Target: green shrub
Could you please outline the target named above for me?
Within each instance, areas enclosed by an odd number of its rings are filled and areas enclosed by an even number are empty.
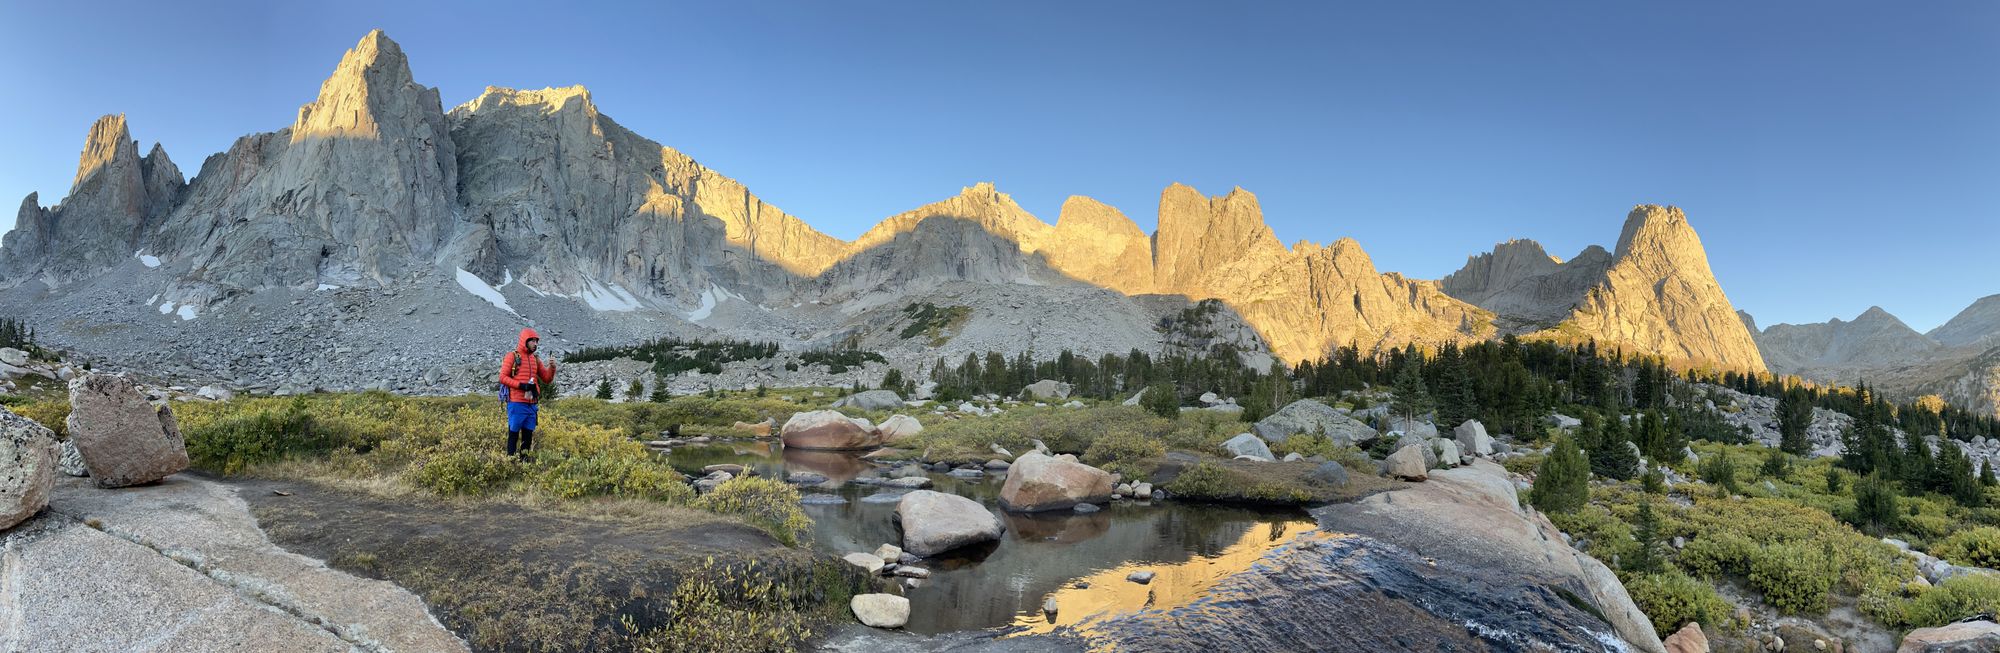
[[[651,499],[682,505],[693,499],[693,491],[682,476],[663,461],[648,454],[636,456],[602,452],[588,455],[568,456],[547,456],[555,461],[537,460],[541,468],[534,479],[537,488],[558,498],[571,499],[599,496],[608,496]]]
[[[34,401],[10,406],[9,410],[38,423],[56,433],[59,438],[67,438],[66,420],[70,410],[70,406],[66,398],[42,401]]]
[[[1717,487],[1718,491],[1730,494],[1740,494],[1741,489],[1738,483],[1736,464],[1727,451],[1716,451],[1703,458],[1699,467],[1699,473],[1702,480]]]
[[[1834,578],[1828,558],[1821,547],[1809,542],[1766,545],[1751,554],[1748,579],[1752,587],[1763,593],[1765,602],[1787,614],[1822,614],[1827,610],[1829,594]]]
[[[1949,580],[1924,592],[1903,608],[1901,626],[1912,628],[1937,627],[1974,615],[2000,613],[2000,578],[1988,576],[1963,576]]]
[[[520,466],[502,452],[494,450],[470,450],[456,449],[437,453],[421,461],[411,473],[410,480],[414,485],[441,495],[476,495],[488,493],[498,489],[516,477]]]
[[[1272,447],[1273,453],[1281,458],[1291,453],[1297,453],[1304,457],[1320,456],[1329,459],[1334,459],[1341,448],[1335,444],[1331,438],[1323,434],[1313,433],[1303,433],[1294,435]]]
[[[1636,605],[1648,616],[1657,632],[1670,634],[1690,622],[1697,622],[1709,627],[1722,627],[1731,617],[1734,607],[1709,585],[1677,571],[1670,570],[1663,573],[1645,574],[1634,576],[1625,582],[1625,587]]]
[[[1130,476],[1137,471],[1135,464],[1141,460],[1159,456],[1165,453],[1165,447],[1162,443],[1139,432],[1128,428],[1114,428],[1093,440],[1085,450],[1081,460],[1087,464]]]
[[[1954,564],[1990,568],[2000,568],[2000,528],[1985,526],[1960,531],[1941,540],[1930,548],[1931,553]]]
[[[800,496],[796,489],[782,481],[757,477],[743,476],[726,481],[696,501],[696,507],[715,513],[739,517],[765,530],[787,546],[797,546],[811,529],[812,522],[800,506]]]
[[[1314,491],[1301,483],[1264,474],[1243,472],[1218,463],[1202,462],[1181,471],[1173,480],[1160,487],[1178,499],[1267,504],[1300,504],[1312,502],[1318,498]]]
[[[1180,416],[1180,400],[1173,384],[1165,382],[1160,382],[1148,387],[1141,398],[1141,405],[1159,417],[1172,419]]]

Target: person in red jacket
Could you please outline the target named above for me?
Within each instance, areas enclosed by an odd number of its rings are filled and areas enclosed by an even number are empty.
[[[542,388],[553,381],[555,370],[554,360],[542,361],[535,354],[539,346],[539,336],[532,328],[523,328],[518,337],[517,347],[503,358],[498,382],[508,390],[506,408],[508,436],[506,449],[509,456],[525,457],[531,449],[534,431],[537,426],[538,406]]]

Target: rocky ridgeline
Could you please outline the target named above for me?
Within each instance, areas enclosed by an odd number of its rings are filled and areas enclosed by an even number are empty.
[[[1760,332],[1747,312],[1741,315],[1774,372],[1820,382],[1848,383],[1861,378],[1891,397],[1905,400],[1923,395],[1937,395],[1949,403],[1977,414],[2000,415],[2000,294],[1979,299],[1944,324],[1927,333],[1919,333],[1880,307],[1871,307],[1849,322],[1836,318],[1824,323],[1771,325]]]
[[[1776,398],[1749,395],[1724,387],[1701,384],[1697,386],[1727,400],[1718,406],[1708,400],[1703,400],[1723,417],[1726,422],[1747,432],[1750,438],[1764,446],[1777,447],[1781,441],[1776,412],[1778,402]],[[1844,449],[1841,436],[1855,421],[1850,415],[1815,406],[1812,420],[1806,431],[1812,457],[1840,456]],[[1925,438],[1934,451],[1940,446],[1956,446],[1970,459],[1975,472],[1988,463],[2000,470],[2000,440],[1977,437],[1968,442],[1928,434]],[[1900,443],[1909,435],[1900,428],[1890,427],[1893,437]]]
[[[522,91],[495,87],[446,112],[435,89],[418,84],[400,47],[377,30],[344,54],[315,97],[281,130],[244,136],[186,181],[158,145],[143,159],[124,119],[110,116],[91,128],[70,194],[50,209],[30,196],[0,251],[0,306],[34,319],[61,346],[165,374],[197,373],[243,386],[427,389],[427,379],[491,358],[505,331],[529,322],[578,343],[607,344],[664,335],[775,340],[799,347],[842,345],[855,336],[914,361],[939,354],[880,331],[906,304],[957,284],[1004,288],[1004,292],[967,291],[973,318],[944,345],[946,355],[975,350],[1104,353],[1167,347],[1155,325],[1192,301],[1218,298],[1255,337],[1218,332],[1290,361],[1319,356],[1334,345],[1383,346],[1493,336],[1560,313],[1554,333],[1742,370],[1763,368],[1723,298],[1685,216],[1670,208],[1639,207],[1606,261],[1491,265],[1441,284],[1378,271],[1357,242],[1281,244],[1264,221],[1257,197],[1241,189],[1213,197],[1176,183],[1160,193],[1157,231],[1149,235],[1117,209],[1082,196],[1070,199],[1051,226],[987,183],[887,219],[853,242],[835,239],[760,200],[739,183],[618,125],[582,87]],[[1182,306],[1153,306],[1155,296],[1175,296]]]

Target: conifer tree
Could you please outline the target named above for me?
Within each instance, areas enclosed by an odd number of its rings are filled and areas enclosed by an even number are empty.
[[[613,396],[613,392],[608,378],[601,380],[596,389],[595,398],[602,400],[610,400]]]
[[[1529,490],[1529,503],[1539,510],[1548,513],[1569,513],[1580,509],[1588,500],[1589,463],[1583,453],[1569,437],[1563,436],[1558,438],[1551,452],[1538,467],[1536,478]]]
[[[1995,474],[1992,467],[1991,459],[1987,459],[1982,461],[1979,480],[1981,485],[1987,487],[1993,487],[2000,484],[2000,478],[1996,478]]]
[[[1652,507],[1652,500],[1641,501],[1633,534],[1639,545],[1631,559],[1625,562],[1626,571],[1639,573],[1660,573],[1663,569],[1663,559],[1659,552],[1662,545],[1659,521]]]
[[[1176,418],[1180,415],[1180,401],[1173,383],[1162,381],[1148,387],[1144,392],[1141,402],[1148,410],[1161,417]]]
[[[1855,490],[1856,507],[1852,522],[1858,527],[1872,535],[1894,530],[1900,519],[1897,495],[1891,483],[1883,480],[1879,474],[1872,474],[1857,483]]]
[[[1776,412],[1778,417],[1780,436],[1780,447],[1787,453],[1804,456],[1810,453],[1810,445],[1806,434],[1812,418],[1812,405],[1804,389],[1795,387],[1784,392],[1780,397]]]
[[[1412,422],[1420,415],[1432,409],[1432,401],[1425,387],[1419,369],[1420,364],[1416,359],[1405,363],[1395,380],[1391,411],[1397,416]]]

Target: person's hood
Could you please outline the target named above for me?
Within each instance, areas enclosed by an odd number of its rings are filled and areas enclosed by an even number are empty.
[[[523,328],[520,333],[517,340],[517,350],[527,354],[526,343],[529,338],[539,338],[537,332],[531,328]]]

